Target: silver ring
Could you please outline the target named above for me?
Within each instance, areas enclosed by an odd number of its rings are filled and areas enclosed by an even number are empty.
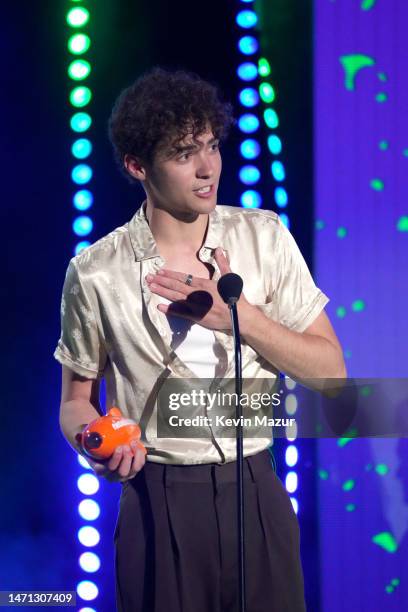
[[[185,282],[186,285],[191,286],[193,278],[194,277],[190,274],[188,274],[186,279]]]

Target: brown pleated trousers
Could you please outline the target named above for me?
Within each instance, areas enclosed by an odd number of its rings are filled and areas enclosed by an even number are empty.
[[[116,599],[118,612],[238,612],[238,571],[236,461],[223,465],[211,464],[186,466],[167,465],[147,462],[137,476],[123,484],[118,517],[114,536],[115,556]],[[244,458],[245,527],[246,545],[246,612],[305,612],[303,576],[300,558],[298,521],[285,488],[273,470],[269,450]]]

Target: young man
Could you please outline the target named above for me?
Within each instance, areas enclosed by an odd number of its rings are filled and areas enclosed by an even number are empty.
[[[120,166],[131,180],[141,182],[147,197],[130,222],[100,240],[72,259],[67,270],[62,302],[62,332],[55,355],[63,366],[60,424],[67,441],[80,453],[75,437],[91,421],[102,413],[99,403],[99,381],[106,378],[107,406],[115,405],[140,424],[148,457],[130,448],[118,448],[107,464],[90,463],[98,475],[123,484],[115,535],[116,603],[121,612],[235,612],[238,607],[235,440],[217,437],[209,427],[207,438],[160,438],[157,434],[157,394],[166,379],[230,377],[234,375],[233,343],[229,311],[217,292],[217,280],[226,272],[235,271],[244,279],[244,289],[238,304],[244,378],[274,378],[282,371],[296,379],[345,376],[345,370],[341,348],[324,309],[328,299],[315,285],[294,240],[275,212],[216,205],[221,168],[219,145],[233,121],[230,106],[221,102],[215,87],[191,74],[154,69],[123,92],[114,106],[110,122],[110,137]],[[305,608],[299,546],[299,526],[289,498],[270,463],[272,437],[244,439],[245,508],[246,512],[247,612],[302,612]]]

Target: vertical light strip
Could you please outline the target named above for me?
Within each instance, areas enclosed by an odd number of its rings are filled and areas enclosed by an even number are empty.
[[[265,181],[268,191],[265,196],[267,208],[271,208],[270,203],[273,202],[283,223],[289,228],[289,218],[286,211],[288,203],[288,195],[285,185],[286,173],[283,163],[279,158],[282,152],[282,143],[277,131],[279,127],[279,118],[272,104],[276,97],[274,88],[268,79],[271,71],[268,60],[260,55],[260,45],[257,30],[258,18],[253,6],[253,0],[241,0],[239,9],[236,16],[236,23],[239,29],[238,49],[243,58],[237,69],[238,78],[242,81],[244,86],[239,93],[239,102],[243,109],[238,121],[238,127],[243,134],[243,138],[240,144],[240,152],[246,163],[239,169],[239,179],[247,188],[241,195],[240,201],[242,206],[248,208],[257,208],[262,206],[263,200],[258,184],[262,183],[259,165],[259,160],[262,150],[259,134],[260,129],[263,125],[267,134],[267,144],[266,153],[270,158],[270,170],[273,181],[273,201],[272,194],[269,190],[269,180]]]
[[[66,22],[68,26],[68,36],[67,45],[69,56],[67,71],[69,81],[70,127],[72,131],[71,151],[73,158],[73,165],[71,169],[71,177],[74,188],[72,202],[75,212],[72,228],[75,236],[81,238],[73,250],[76,255],[90,244],[89,237],[93,228],[93,222],[88,213],[93,204],[93,195],[90,187],[93,171],[89,162],[92,152],[92,143],[89,136],[92,120],[89,108],[92,98],[92,91],[89,85],[89,78],[93,67],[86,55],[92,43],[87,29],[90,19],[90,11],[84,6],[85,2],[71,1],[66,13]],[[100,533],[91,523],[98,519],[100,514],[100,505],[91,497],[99,491],[99,481],[96,475],[89,473],[90,467],[83,457],[78,456],[78,463],[82,469],[77,481],[77,487],[84,496],[78,507],[79,516],[84,522],[78,529],[78,540],[84,549],[79,558],[79,566],[84,573],[84,578],[78,582],[76,590],[79,598],[85,602],[93,602],[97,597],[99,592],[95,581],[87,579],[89,575],[98,572],[101,566],[100,557],[91,550],[100,543]],[[80,608],[79,612],[96,612],[95,608],[86,607]]]
[[[240,154],[245,161],[239,171],[239,181],[248,188],[242,192],[240,199],[241,206],[248,208],[260,208],[265,200],[267,209],[273,203],[283,223],[289,228],[290,222],[287,212],[288,194],[285,186],[286,174],[284,164],[280,158],[282,153],[282,141],[278,134],[279,118],[273,104],[277,95],[270,81],[271,68],[268,60],[260,55],[260,46],[257,28],[258,20],[253,0],[240,0],[235,22],[239,30],[238,50],[241,56],[237,71],[238,78],[244,83],[238,96],[242,112],[238,120],[238,126],[243,135],[240,145]],[[295,443],[297,436],[297,427],[285,431],[288,444],[285,450],[285,459],[288,470],[285,479],[285,485],[296,513],[299,509],[298,499],[294,496],[298,489],[298,474],[295,468],[298,461],[298,449]],[[285,401],[285,409],[289,418],[297,411],[297,398],[294,392],[289,392]],[[269,157],[270,176],[266,179],[262,177],[259,161],[263,153]],[[297,384],[286,376],[285,383],[288,390],[293,391]],[[259,133],[263,127],[266,132],[266,147],[261,145]],[[261,184],[266,185],[263,199],[260,189]],[[270,187],[271,182],[272,177],[272,192]]]
[[[89,133],[92,123],[89,107],[92,99],[92,92],[88,82],[92,67],[86,55],[91,45],[91,40],[87,30],[90,18],[90,11],[81,2],[81,6],[72,6],[67,10],[66,20],[69,27],[68,51],[71,56],[67,70],[70,81],[69,101],[71,108],[70,126],[74,136],[71,147],[71,152],[74,159],[74,164],[71,171],[71,178],[75,187],[73,198],[73,205],[76,212],[72,227],[75,235],[82,238],[75,246],[74,253],[77,254],[83,249],[90,245],[88,238],[93,228],[93,222],[89,214],[77,214],[86,212],[93,206],[93,194],[89,187],[93,172],[89,160],[92,153],[92,143],[89,137]]]

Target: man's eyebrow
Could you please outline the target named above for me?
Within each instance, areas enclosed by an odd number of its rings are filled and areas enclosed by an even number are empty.
[[[174,145],[173,149],[176,153],[192,151],[202,147],[203,146],[213,144],[213,143],[218,141],[220,139],[216,137],[212,137],[207,143],[194,144],[194,143],[183,145]]]

